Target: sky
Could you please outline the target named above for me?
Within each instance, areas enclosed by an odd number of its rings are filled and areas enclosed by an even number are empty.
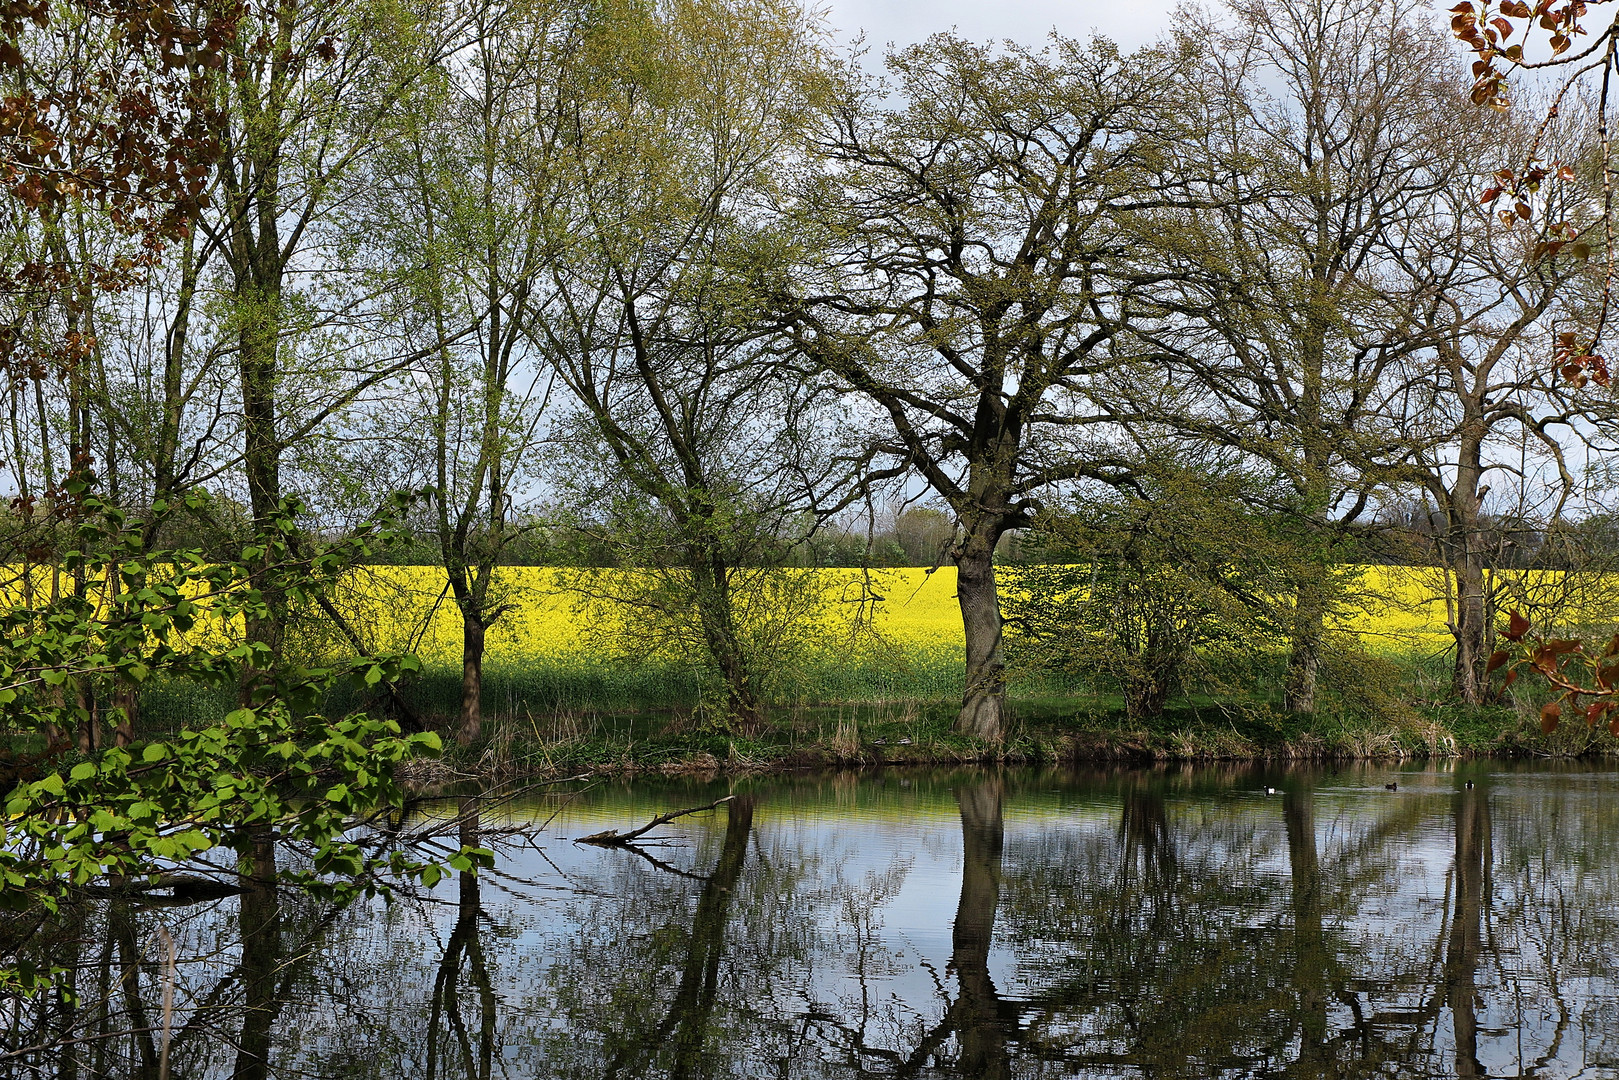
[[[824,0],[829,23],[844,41],[863,28],[874,54],[891,42],[902,45],[920,40],[937,31],[953,29],[972,40],[998,40],[1007,38],[1033,45],[1041,43],[1053,28],[1070,37],[1085,38],[1098,31],[1128,50],[1150,43],[1166,28],[1176,0]]]

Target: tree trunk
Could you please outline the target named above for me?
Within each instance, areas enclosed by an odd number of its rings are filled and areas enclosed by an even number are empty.
[[[239,285],[238,303],[245,309],[240,315],[244,324],[239,334],[239,376],[243,410],[244,464],[253,519],[255,542],[264,549],[254,570],[261,574],[275,558],[270,547],[282,538],[273,521],[280,508],[279,447],[276,426],[277,337],[278,325],[275,310],[279,303],[279,288],[262,289]],[[286,597],[260,583],[269,613],[246,620],[245,635],[248,644],[263,647],[263,654],[243,663],[240,693],[242,705],[250,707],[256,704],[254,691],[260,681],[261,664],[278,664],[284,639]]]
[[[720,856],[699,897],[694,917],[687,957],[666,1022],[660,1030],[660,1043],[673,1043],[674,1054],[669,1076],[678,1080],[697,1074],[708,1075],[701,1067],[701,1054],[709,1032],[709,1025],[717,995],[719,970],[725,947],[726,931],[738,890],[752,828],[755,797],[746,794],[733,800],[727,807],[727,825]]]
[[[477,604],[470,603],[463,606],[463,672],[461,694],[461,706],[457,736],[458,743],[466,747],[480,737],[482,721],[481,699],[482,683],[482,664],[485,646],[485,625]]]
[[[78,685],[76,693],[78,706],[81,712],[78,736],[78,748],[81,754],[89,754],[99,752],[103,747],[103,735],[100,712],[100,701],[88,675],[77,680]]]
[[[133,743],[139,715],[139,688],[130,684],[122,684],[116,690],[112,703],[116,720],[114,731],[115,745],[121,748],[127,747]]]
[[[491,1074],[496,1025],[497,1003],[483,950],[478,926],[481,913],[480,879],[474,871],[459,871],[457,918],[448,940],[438,970],[430,1000],[424,1080],[439,1080],[439,1051],[440,1016],[446,1013],[461,1052],[460,1074],[468,1079],[487,1080]],[[478,996],[480,1013],[476,1047],[462,1013],[458,987],[463,955],[469,963],[472,980]],[[481,841],[481,823],[476,799],[462,799],[457,807],[460,820],[457,837],[463,846],[477,846]]]
[[[1480,424],[1466,424],[1459,447],[1456,482],[1448,501],[1448,535],[1445,546],[1456,587],[1456,607],[1450,629],[1457,646],[1453,674],[1453,693],[1462,703],[1482,704],[1488,684],[1485,675],[1487,621],[1479,487],[1482,475]]]
[[[1324,1057],[1328,1034],[1327,975],[1329,960],[1323,929],[1322,906],[1322,887],[1313,811],[1313,794],[1307,790],[1289,789],[1283,796],[1283,808],[1289,853],[1293,916],[1293,982],[1298,998],[1298,1015],[1301,1032],[1300,1060],[1318,1062]]]
[[[1285,709],[1295,714],[1312,714],[1315,710],[1326,602],[1325,588],[1319,580],[1301,582],[1298,588],[1290,640],[1290,650],[1285,687]]]
[[[711,558],[698,564],[692,574],[702,628],[707,646],[726,687],[726,713],[745,731],[756,731],[763,724],[763,709],[758,697],[748,656],[736,624],[729,587],[729,568],[718,560]]]
[[[966,676],[963,703],[954,728],[958,733],[996,744],[1004,742],[1006,717],[1002,619],[992,554],[998,537],[992,529],[981,527],[969,532],[957,555],[958,579],[958,598],[965,634]]]
[[[136,938],[134,918],[127,903],[120,900],[108,906],[108,933],[116,940],[120,971],[120,986],[129,1020],[136,1033],[134,1041],[139,1060],[130,1080],[157,1080],[159,1069],[159,1057],[150,1016],[147,1011],[141,980],[142,953]]]

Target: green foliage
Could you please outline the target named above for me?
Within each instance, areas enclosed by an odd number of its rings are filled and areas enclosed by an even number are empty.
[[[1171,695],[1180,691],[1184,672],[1192,664],[1210,665],[1271,647],[1274,607],[1286,592],[1284,568],[1298,557],[1273,523],[1247,509],[1240,497],[1250,482],[1239,474],[1212,476],[1159,463],[1138,479],[1134,492],[1115,493],[1045,514],[1032,546],[1061,562],[1020,568],[1006,611],[1014,663],[1077,674],[1099,674],[1117,683],[1130,718],[1160,715]]]
[[[79,587],[44,602],[16,604],[0,616],[0,722],[10,738],[0,770],[6,817],[0,825],[0,903],[9,908],[51,913],[96,881],[137,890],[192,862],[221,870],[216,848],[246,859],[256,837],[296,843],[312,855],[308,869],[282,872],[283,879],[328,896],[386,888],[390,879],[435,876],[437,868],[394,851],[382,856],[367,850],[350,831],[369,816],[400,805],[404,796],[392,777],[399,763],[441,750],[435,733],[402,735],[395,722],[359,714],[330,721],[318,712],[322,699],[340,682],[365,688],[419,669],[414,656],[358,656],[320,668],[286,665],[261,643],[237,642],[219,628],[239,619],[267,616],[267,594],[311,604],[339,572],[383,534],[374,526],[314,551],[298,551],[291,506],[284,506],[269,540],[243,552],[243,562],[210,561],[195,552],[142,553],[138,527],[79,484],[70,515],[77,545],[58,559]],[[103,749],[76,760],[65,733],[98,723],[93,704],[120,687],[139,686],[157,678],[236,689],[242,707],[151,741]],[[50,972],[0,967],[0,989],[25,993],[49,983]],[[478,848],[456,856],[487,864],[491,854]],[[193,512],[206,500],[187,499]]]

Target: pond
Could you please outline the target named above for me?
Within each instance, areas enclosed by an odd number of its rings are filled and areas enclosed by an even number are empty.
[[[407,826],[441,824],[439,843],[480,838],[501,852],[496,871],[453,876],[418,894],[332,905],[283,889],[160,907],[100,901],[54,932],[52,959],[74,971],[77,1001],[12,1002],[5,1010],[0,1076],[158,1077],[168,988],[169,1077],[1102,1077],[1619,1076],[1619,773],[1600,767],[1471,762],[1437,767],[1269,770],[1245,767],[1102,771],[961,769],[569,784],[504,802],[467,799],[423,804]],[[729,795],[730,803],[662,825],[637,851],[572,843],[572,838]],[[65,1035],[81,1040],[34,1054],[14,1052]]]

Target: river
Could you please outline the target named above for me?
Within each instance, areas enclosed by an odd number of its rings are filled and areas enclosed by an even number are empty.
[[[0,1059],[0,1076],[158,1077],[166,1029],[170,1078],[762,1077],[1619,1077],[1619,774],[1604,766],[1478,761],[1437,766],[1268,769],[1245,766],[1100,771],[959,769],[574,783],[505,800],[437,800],[415,807],[403,830],[487,843],[500,853],[495,870],[450,876],[428,891],[332,904],[285,888],[169,906],[96,901],[40,937],[34,954],[71,970],[77,999],[8,1004],[1,1053],[58,1040],[51,1050]],[[663,825],[634,851],[575,844],[573,838],[729,795],[728,804]]]

